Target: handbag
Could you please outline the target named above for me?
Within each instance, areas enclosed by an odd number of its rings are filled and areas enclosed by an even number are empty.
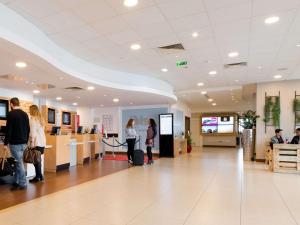
[[[12,157],[7,157],[8,155],[8,150],[4,150],[4,149],[0,151],[0,177],[3,177],[9,175],[13,176],[15,174],[16,170],[16,160]]]
[[[28,147],[24,152],[23,156],[23,160],[25,163],[29,163],[36,164],[41,162],[41,152],[37,150],[34,148],[30,148]]]

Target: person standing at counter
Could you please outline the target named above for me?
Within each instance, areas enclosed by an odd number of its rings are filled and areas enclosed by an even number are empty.
[[[30,128],[29,143],[29,147],[41,152],[42,155],[44,152],[45,147],[46,143],[46,139],[44,129],[44,121],[39,110],[38,106],[34,105],[31,105],[29,109],[30,109]],[[41,169],[41,162],[37,162],[39,163],[34,164],[36,176],[28,182],[34,183],[39,182],[44,180]]]
[[[18,98],[11,98],[10,103],[11,111],[8,113],[6,125],[6,131],[4,143],[4,149],[7,150],[9,146],[11,153],[11,155],[15,158],[16,162],[16,172],[14,176],[14,181],[13,186],[11,189],[12,191],[26,189],[27,185],[25,172],[23,160],[23,154],[27,146],[28,141],[29,137],[30,128],[28,115],[20,109],[20,103]]]
[[[300,144],[300,128],[297,128],[296,131],[296,136],[294,136],[290,144]]]
[[[146,143],[145,143],[147,147],[148,164],[150,165],[154,163],[152,153],[152,147],[154,147],[154,138],[155,138],[157,134],[157,130],[155,120],[151,118],[149,120],[149,125],[147,131]]]
[[[133,119],[129,119],[127,123],[125,132],[126,134],[126,140],[128,148],[127,153],[128,159],[128,163],[133,164],[134,151],[136,139],[137,134],[135,129],[134,128],[135,121]]]

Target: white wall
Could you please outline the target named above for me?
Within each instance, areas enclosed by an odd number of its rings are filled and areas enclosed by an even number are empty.
[[[83,126],[85,128],[92,128],[93,124],[93,120],[94,116],[93,111],[91,108],[87,107],[78,107],[77,109],[77,113],[80,117],[80,126]]]
[[[111,115],[112,117],[112,124],[113,122],[112,130],[107,130],[108,133],[119,133],[120,121],[120,108],[118,107],[103,107],[99,108],[93,108],[93,124],[97,124],[100,130],[103,122],[103,116],[106,115]]]
[[[257,114],[261,116],[257,121],[256,150],[258,159],[264,159],[264,153],[265,145],[270,139],[274,134],[274,127],[267,127],[267,131],[265,134],[265,124],[263,121],[264,117],[265,93],[269,96],[276,95],[280,92],[280,106],[281,110],[280,121],[280,128],[283,129],[284,136],[290,139],[294,136],[294,121],[293,102],[295,95],[295,91],[297,91],[297,94],[300,94],[300,80],[294,80],[292,81],[283,81],[268,83],[262,83],[257,85],[257,95],[256,106]]]
[[[20,99],[21,100],[29,101],[33,101],[33,95],[31,93],[27,92],[14,90],[10,89],[0,88],[0,96],[8,98],[16,97]]]

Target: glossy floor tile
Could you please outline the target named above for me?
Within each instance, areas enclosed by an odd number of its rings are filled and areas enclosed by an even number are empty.
[[[0,211],[0,224],[13,225],[124,225],[237,225],[281,225],[300,224],[300,175],[276,174],[268,171],[263,163],[244,163],[242,157],[241,150],[226,148],[206,148],[189,156],[185,156],[175,159],[160,159],[153,166],[135,167],[78,185],[26,203]]]

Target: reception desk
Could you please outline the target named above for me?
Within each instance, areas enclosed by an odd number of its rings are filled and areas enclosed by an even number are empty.
[[[187,139],[177,138],[175,138],[174,141],[174,157],[177,157],[181,154],[179,153],[183,154],[186,154],[187,152]]]
[[[72,137],[76,139],[77,143],[77,164],[81,165],[90,160],[91,156],[91,146],[90,142],[91,138],[90,134],[76,134]]]
[[[99,158],[101,150],[101,143],[102,139],[101,135],[97,134],[90,134],[90,138],[91,152],[91,157],[96,159]]]
[[[44,159],[45,163],[45,171],[51,172],[55,172],[59,170],[66,169],[68,169],[70,165],[70,145],[69,145],[71,138],[71,134],[63,135],[51,135],[47,134],[46,136],[47,144],[53,146],[45,151]]]

